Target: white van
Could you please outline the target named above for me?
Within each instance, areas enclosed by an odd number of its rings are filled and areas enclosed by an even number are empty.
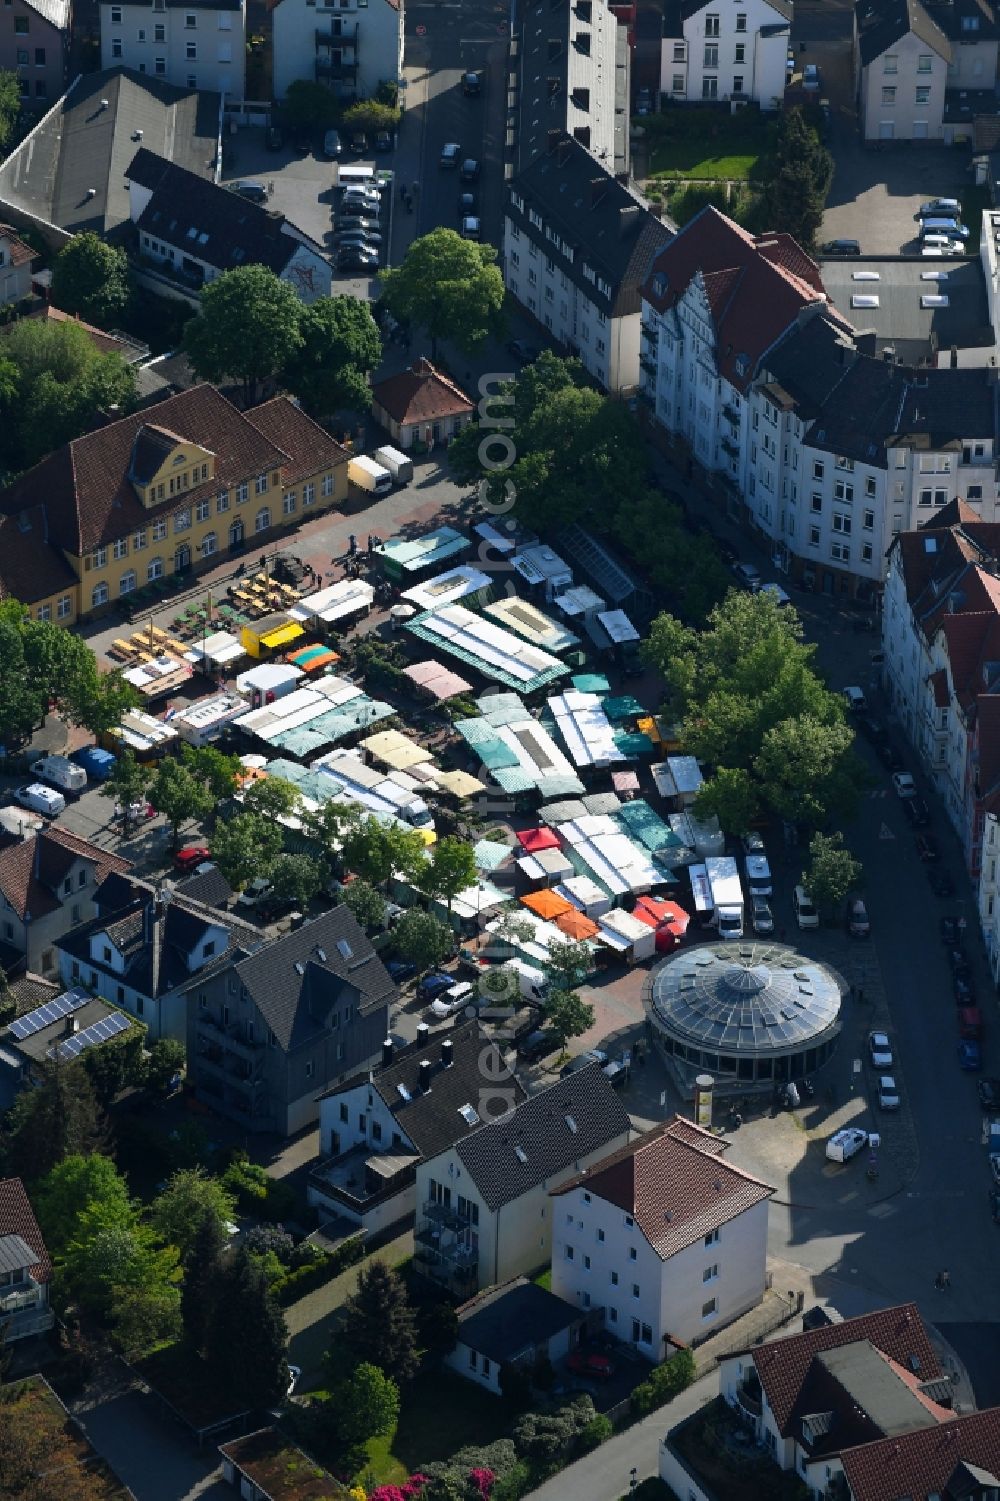
[[[392,446],[386,445],[376,450],[374,454],[374,460],[390,473],[395,484],[401,487],[409,483],[413,478],[413,463],[411,458]]]
[[[16,788],[13,796],[20,806],[48,817],[55,817],[65,810],[66,804],[64,796],[50,787],[40,783],[33,783]]]
[[[64,792],[79,794],[87,787],[87,776],[84,768],[60,755],[50,755],[41,758],[29,767],[32,775],[50,783]]]
[[[355,187],[360,187],[378,190],[379,184],[375,175],[375,169],[371,167],[348,165],[339,165],[337,173],[337,186],[342,188]]]
[[[802,929],[808,929],[819,928],[819,916],[811,897],[802,884],[795,886],[793,896],[793,905],[798,925]]]

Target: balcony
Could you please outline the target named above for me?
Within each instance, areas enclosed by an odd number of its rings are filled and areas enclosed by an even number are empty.
[[[336,63],[318,56],[315,67],[317,81],[325,79],[333,81],[355,81],[357,73],[357,61],[348,62],[344,61]]]
[[[744,1381],[736,1389],[736,1398],[739,1405],[747,1415],[753,1418],[758,1418],[762,1416],[762,1396],[759,1386],[752,1387]]]
[[[654,324],[644,324],[641,328],[641,336],[655,349],[658,343],[658,327]]]
[[[357,22],[350,31],[338,33],[329,28],[315,28],[315,44],[317,48],[355,48],[357,44]]]
[[[54,1313],[48,1304],[45,1288],[28,1276],[24,1283],[0,1298],[0,1319],[6,1328],[6,1336],[8,1340],[26,1337],[47,1331],[54,1324]]]
[[[468,1227],[469,1221],[450,1207],[434,1201],[430,1201],[425,1203],[422,1209],[422,1215],[434,1224],[454,1232],[460,1231]]]
[[[461,1241],[448,1244],[442,1243],[440,1237],[441,1233],[426,1227],[414,1233],[415,1246],[421,1247],[424,1254],[429,1253],[432,1263],[440,1265],[448,1270],[475,1271],[478,1266],[478,1249],[467,1245]]]
[[[657,366],[655,355],[647,353],[644,351],[640,353],[639,363],[641,368],[654,376],[656,372]]]
[[[720,443],[720,447],[729,457],[738,458],[740,454],[739,445],[729,438],[723,438]]]
[[[738,428],[740,424],[740,418],[738,412],[731,404],[727,403],[723,407],[723,415],[726,421],[732,426]]]
[[[308,1176],[309,1187],[313,1193],[340,1205],[350,1213],[359,1216],[406,1190],[414,1183],[419,1157],[405,1152],[378,1153],[363,1144],[340,1156],[328,1158],[311,1170]]]

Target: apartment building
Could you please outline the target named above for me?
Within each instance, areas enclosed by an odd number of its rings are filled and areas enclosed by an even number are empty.
[[[21,301],[31,295],[31,267],[37,253],[24,242],[11,226],[0,223],[0,306]]]
[[[921,0],[857,0],[854,12],[854,68],[862,139],[879,142],[942,140],[946,92],[953,63],[953,47],[939,24]]]
[[[282,396],[242,414],[213,387],[203,383],[65,444],[0,493],[1,530],[15,542],[18,570],[0,555],[0,572],[7,592],[21,598],[21,582],[37,577],[33,591],[43,591],[32,607],[35,618],[68,623],[100,613],[144,583],[213,566],[221,555],[268,542],[303,518],[343,503],[347,492],[347,453],[290,399]]]
[[[402,79],[405,12],[405,0],[319,0],[268,0],[267,7],[271,14],[273,45],[272,77],[275,99],[283,99],[290,84],[301,79],[324,83],[336,95],[344,100],[373,97],[382,81],[395,83]]]
[[[61,95],[65,84],[72,25],[72,0],[9,0],[5,0],[0,19],[0,70],[16,74],[23,108],[38,114],[44,113]]]
[[[120,3],[100,0],[101,68],[123,65],[139,73],[161,78],[178,87],[216,91],[230,102],[243,100],[245,88],[246,30],[245,0],[124,0]]]
[[[131,864],[126,858],[111,853],[55,824],[0,849],[0,964],[5,970],[22,969],[43,976],[55,975],[59,963],[55,946],[61,937],[96,914],[96,892],[110,873],[126,874]]]
[[[682,0],[679,5],[665,7],[661,48],[660,93],[677,102],[714,101],[753,102],[768,111],[781,107],[786,81],[786,60],[793,9],[791,0],[743,0],[732,9],[713,0]]]

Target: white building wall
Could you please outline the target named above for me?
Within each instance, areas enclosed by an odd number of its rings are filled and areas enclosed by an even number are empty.
[[[381,81],[398,81],[402,76],[404,21],[404,2],[400,0],[398,11],[386,0],[338,0],[330,4],[312,3],[308,0],[280,0],[272,12],[273,34],[273,85],[275,98],[283,100],[290,84],[298,79],[315,80],[317,55],[316,32],[328,28],[334,19],[349,24],[352,35],[356,23],[356,91],[358,98],[373,97]],[[330,80],[333,90],[346,96],[355,91],[346,83]]]
[[[661,1286],[660,1323],[663,1334],[671,1334],[688,1344],[700,1340],[756,1305],[765,1292],[768,1203],[765,1199],[718,1228],[717,1237],[710,1245],[703,1239],[677,1253],[665,1263]]]
[[[224,93],[228,99],[242,100],[245,90],[246,30],[244,2],[238,10],[194,7],[190,10],[143,5],[113,4],[100,0],[101,69],[122,65],[164,80],[174,85]]]
[[[687,102],[717,99],[723,102],[735,97],[754,99],[765,111],[778,108],[784,95],[786,58],[789,32],[788,22],[765,0],[747,0],[733,8],[707,0],[706,6],[683,23],[683,38],[665,38],[661,45],[660,90],[669,97]],[[766,37],[761,34],[763,27],[783,26],[782,31]]]
[[[992,975],[995,983],[1000,983],[1000,822],[996,814],[988,813],[985,819],[981,863],[977,891],[977,900],[979,919]]]
[[[943,57],[909,32],[887,52],[862,69],[860,83],[860,112],[864,138],[868,140],[938,140],[942,138],[945,89],[948,81],[948,66]]]
[[[607,7],[606,0],[592,0],[590,26],[586,27],[570,12],[570,30],[572,34],[589,31],[590,43],[588,52],[570,43],[567,53],[567,87],[563,127],[570,136],[578,129],[589,130],[588,150],[612,172],[615,160],[615,120],[617,19]],[[523,66],[533,66],[529,58]],[[579,94],[578,90],[587,90],[586,95]]]

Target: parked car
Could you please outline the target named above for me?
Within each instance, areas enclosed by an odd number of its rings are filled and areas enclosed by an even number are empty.
[[[231,191],[249,201],[260,204],[266,203],[268,196],[268,191],[265,184],[259,181],[243,180],[229,185]]]
[[[461,192],[458,199],[458,216],[460,220],[466,216],[478,213],[478,197],[476,192],[470,190]]]
[[[954,238],[947,234],[928,234],[921,239],[921,255],[927,257],[938,255],[948,256],[965,254],[966,248],[962,240]]]
[[[982,1067],[982,1049],[981,1044],[977,1039],[965,1038],[958,1042],[958,1060],[960,1069],[964,1071],[979,1071]]]
[[[911,799],[917,797],[917,790],[915,782],[911,774],[904,772],[897,772],[892,777],[892,785],[897,795],[902,799]]]
[[[952,198],[935,198],[921,205],[914,217],[918,221],[928,217],[937,217],[957,215],[961,212],[961,205],[958,199]]]
[[[750,855],[762,855],[766,854],[765,844],[762,836],[757,830],[753,830],[742,836],[741,842],[744,853]]]
[[[337,268],[339,272],[360,271],[370,271],[378,267],[378,252],[373,248],[367,249],[360,245],[350,245],[342,248],[337,257]]]
[[[283,148],[285,141],[284,131],[280,126],[272,124],[267,128],[265,140],[266,148],[270,151],[278,151]]]
[[[367,137],[364,132],[356,131],[352,134],[351,141],[351,149],[355,154],[362,155],[366,154],[368,147]]]
[[[417,971],[415,965],[408,961],[396,959],[391,959],[384,962],[386,970],[393,982],[399,985],[414,977]]]
[[[429,1003],[450,988],[455,983],[454,976],[442,971],[437,971],[423,977],[419,982],[416,988],[417,999],[424,1003]]]
[[[340,158],[343,150],[341,137],[336,129],[330,129],[325,132],[323,143],[323,155],[330,160]]]
[[[930,822],[930,814],[926,802],[919,796],[906,797],[903,805],[905,814],[915,828],[924,828]]]
[[[747,886],[751,894],[767,897],[772,894],[773,886],[772,877],[768,861],[765,854],[749,854],[744,857],[745,874]]]
[[[1000,1079],[990,1076],[981,1078],[977,1082],[977,1091],[980,1104],[985,1111],[1000,1109]]]
[[[791,604],[791,598],[784,589],[776,583],[768,582],[761,586],[760,592],[768,595],[773,598],[776,604],[780,607],[784,607]]]
[[[387,130],[381,129],[375,132],[374,141],[374,149],[376,153],[384,153],[393,150],[393,141],[391,133]]]
[[[870,923],[865,902],[860,896],[856,895],[848,898],[847,911],[847,924],[849,933],[852,937],[865,938],[870,936]]]
[[[775,926],[772,912],[769,904],[764,896],[751,896],[751,917],[754,931],[761,936],[773,933]]]
[[[961,940],[960,936],[961,932],[957,916],[941,916],[939,927],[942,940],[946,946],[951,947],[959,944]]]
[[[821,77],[818,65],[810,63],[803,66],[803,89],[810,92],[818,92],[820,87]]]
[[[859,241],[855,239],[842,238],[829,241],[821,246],[821,253],[833,256],[860,256],[862,252]]]
[[[178,869],[185,871],[193,870],[199,865],[210,860],[211,856],[209,848],[203,845],[186,845],[174,853],[173,862]]]
[[[472,1003],[475,993],[472,984],[464,981],[450,986],[433,1001],[428,1008],[429,1013],[437,1020],[445,1019],[462,1011]]]
[[[237,905],[249,908],[256,908],[272,892],[272,883],[267,877],[257,877],[247,885],[237,898]]]
[[[474,182],[478,181],[480,174],[480,164],[478,160],[474,158],[469,158],[462,160],[460,176],[463,182]]]
[[[799,884],[794,887],[793,898],[793,907],[798,925],[802,929],[819,928],[819,916],[811,897],[803,885]]]
[[[482,90],[482,76],[480,72],[474,71],[468,71],[463,74],[462,81],[462,94],[470,98],[477,98],[481,96]]]
[[[975,986],[965,974],[958,974],[953,977],[953,993],[957,1005],[964,1007],[974,1005],[976,998]]]
[[[375,214],[356,213],[337,215],[334,220],[334,232],[357,230],[367,233],[381,233],[381,222]]]
[[[753,564],[738,560],[733,566],[732,571],[739,585],[751,592],[757,592],[761,587],[762,579],[758,569]]]
[[[522,364],[531,363],[537,358],[539,351],[537,347],[519,339],[515,339],[507,342],[506,351]]]
[[[828,1160],[845,1163],[858,1154],[868,1144],[868,1133],[860,1127],[847,1127],[839,1130],[830,1138],[826,1145],[826,1156]]]
[[[56,817],[66,809],[66,800],[62,793],[41,783],[36,782],[17,787],[14,792],[14,798],[23,807],[47,817]]]
[[[971,974],[971,967],[968,955],[959,939],[946,948],[946,956],[953,975],[961,975],[967,977]]]
[[[852,712],[859,713],[867,709],[867,701],[863,690],[858,686],[848,686],[841,691],[848,707]]]
[[[886,1033],[878,1031],[874,1031],[869,1034],[868,1041],[869,1060],[872,1066],[878,1070],[891,1070],[894,1063],[891,1041]]]
[[[928,878],[932,891],[937,897],[948,899],[955,895],[955,889],[953,881],[949,873],[943,870],[938,870],[928,867]]]
[[[454,168],[458,167],[461,157],[461,146],[457,143],[447,143],[442,149],[440,157],[440,166],[443,168]]]
[[[900,1109],[900,1098],[894,1077],[890,1075],[883,1075],[878,1078],[878,1107],[884,1111],[894,1111]]]
[[[372,205],[376,211],[381,207],[382,199],[381,190],[376,186],[353,183],[347,185],[340,189],[341,196],[340,201],[342,207],[354,203],[359,203],[363,205]]]
[[[924,861],[936,861],[940,859],[940,850],[937,842],[931,834],[919,833],[915,837],[915,846],[919,858]]]
[[[560,1078],[569,1077],[583,1069],[598,1064],[603,1067],[609,1062],[609,1055],[601,1049],[591,1049],[570,1060],[560,1071]]]
[[[575,1374],[605,1380],[611,1379],[615,1371],[615,1366],[608,1356],[595,1351],[576,1349],[567,1356],[566,1363],[567,1369]]]
[[[536,1061],[554,1051],[558,1045],[558,1038],[555,1032],[550,1029],[541,1028],[532,1031],[518,1044],[517,1051],[522,1060],[526,1062]]]
[[[900,771],[903,766],[902,758],[890,740],[886,739],[875,744],[876,754],[883,765],[890,773]]]
[[[472,241],[480,242],[481,236],[481,222],[478,216],[470,215],[463,218],[461,222],[460,231],[462,238]]]
[[[881,743],[887,738],[887,732],[882,723],[869,713],[858,714],[855,720],[855,727],[862,734],[874,745]]]

